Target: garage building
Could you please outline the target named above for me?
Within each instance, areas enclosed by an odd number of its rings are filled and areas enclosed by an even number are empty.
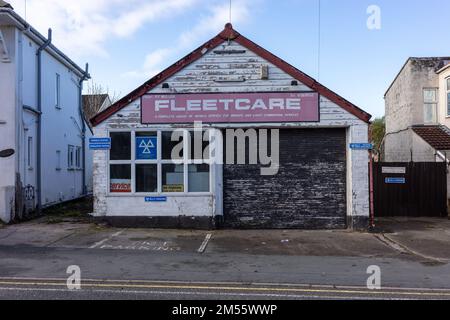
[[[94,151],[94,215],[116,225],[195,228],[286,228],[319,229],[367,228],[369,223],[369,198],[368,151],[349,148],[351,143],[367,143],[370,115],[300,71],[243,36],[228,23],[221,33],[144,84],[92,119],[95,138],[108,142],[110,137],[111,147]],[[179,147],[178,158],[174,160],[172,151]],[[200,137],[201,148],[197,149],[195,137]],[[244,160],[240,156],[239,151],[245,151]]]

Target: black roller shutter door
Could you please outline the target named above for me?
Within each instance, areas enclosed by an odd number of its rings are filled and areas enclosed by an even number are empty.
[[[238,228],[263,228],[276,229],[283,228],[312,229],[333,229],[346,228],[346,129],[309,129],[295,130],[280,130],[280,169],[278,174],[274,176],[261,176],[259,165],[224,165],[224,221],[225,227]]]

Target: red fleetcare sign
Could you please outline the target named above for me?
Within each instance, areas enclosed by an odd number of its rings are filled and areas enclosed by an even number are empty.
[[[315,92],[280,92],[276,93],[264,93],[208,94],[174,94],[170,95],[154,94],[143,95],[141,102],[142,111],[141,118],[143,124],[159,124],[192,123],[198,121],[206,123],[271,123],[294,122],[319,122],[319,94]]]

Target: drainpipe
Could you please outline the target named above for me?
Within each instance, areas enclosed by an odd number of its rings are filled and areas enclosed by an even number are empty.
[[[48,29],[48,38],[38,49],[36,53],[37,59],[37,110],[39,113],[37,117],[37,168],[36,180],[37,210],[38,214],[41,214],[42,204],[42,191],[41,184],[42,178],[41,173],[42,143],[41,134],[42,136],[42,127],[41,123],[42,115],[42,57],[42,51],[46,49],[50,45],[52,41],[52,29]]]
[[[82,161],[82,192],[83,196],[87,196],[86,179],[86,143],[85,139],[86,135],[86,128],[84,108],[82,100],[82,96],[83,82],[90,79],[89,70],[89,65],[90,64],[86,63],[85,71],[81,78],[79,82],[79,112],[81,120],[82,138],[82,150],[83,154]]]
[[[369,230],[374,230],[375,226],[375,222],[374,201],[374,181],[373,158],[373,154],[372,150],[369,150],[369,158],[370,156],[369,163],[369,184],[370,214],[370,221]]]

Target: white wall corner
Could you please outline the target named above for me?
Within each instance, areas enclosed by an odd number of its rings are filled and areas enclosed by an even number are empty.
[[[347,186],[349,187],[347,195],[348,203],[348,217],[370,217],[369,177],[369,170],[368,166],[369,160],[368,150],[351,150],[349,146],[350,143],[368,143],[368,125],[364,124],[351,126],[348,130],[348,136],[349,144],[347,145],[348,151],[348,165],[349,171],[347,175],[348,181]]]

